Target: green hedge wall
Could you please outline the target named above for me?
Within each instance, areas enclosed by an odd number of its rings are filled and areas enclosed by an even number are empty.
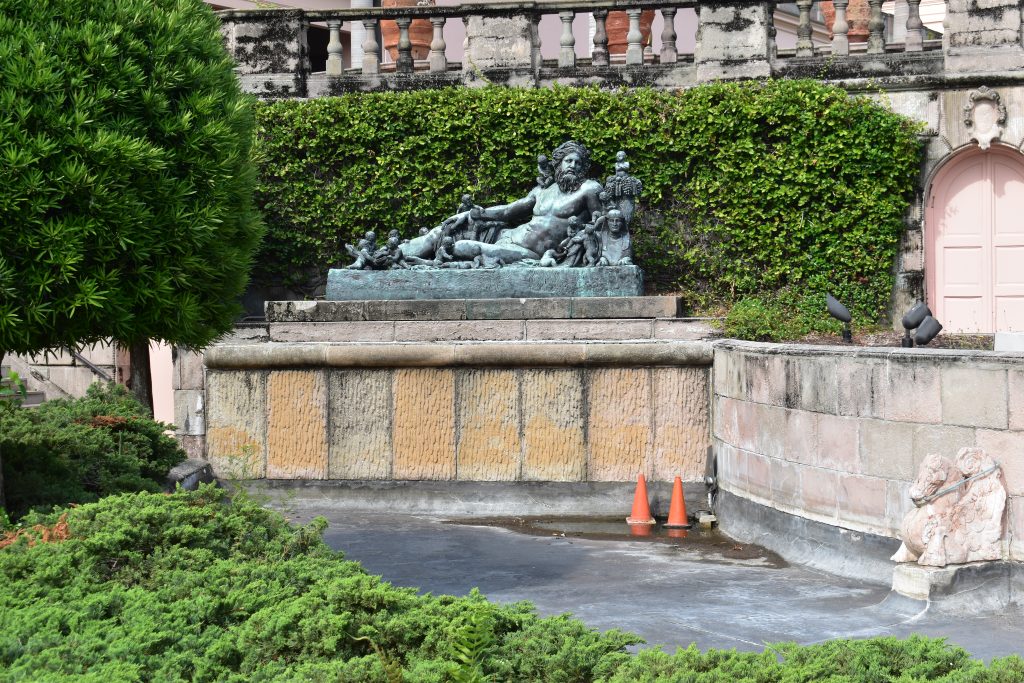
[[[893,286],[892,271],[905,211],[918,173],[919,149],[914,124],[867,99],[849,97],[846,92],[811,80],[708,85],[673,93],[650,90],[460,88],[402,93],[360,94],[306,101],[281,101],[262,105],[258,111],[261,176],[258,195],[269,229],[257,270],[257,282],[301,286],[346,261],[341,245],[363,231],[398,229],[407,237],[453,213],[463,192],[470,191],[483,206],[523,197],[535,183],[536,157],[570,138],[584,142],[593,152],[591,175],[602,179],[612,171],[616,150],[627,150],[634,174],[645,182],[643,208],[633,223],[638,259],[654,292],[684,292],[695,305],[712,306],[789,289],[818,294],[830,289],[865,321],[883,316]]]

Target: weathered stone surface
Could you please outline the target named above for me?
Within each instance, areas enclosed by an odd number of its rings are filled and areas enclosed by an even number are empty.
[[[196,490],[200,484],[213,482],[215,478],[211,465],[204,460],[190,458],[176,465],[169,471],[163,488],[167,492],[173,492],[179,488],[189,491]]]
[[[847,473],[859,473],[861,469],[858,447],[859,435],[859,423],[857,419],[832,415],[820,414],[817,418],[817,451],[814,464],[823,467]]]
[[[333,479],[387,479],[391,477],[392,455],[392,370],[333,370],[329,375],[329,426],[328,430],[329,452],[328,478]]]
[[[975,430],[973,428],[938,425],[921,425],[914,428],[913,443],[913,462],[915,471],[928,454],[937,453],[952,458],[958,450],[963,447],[974,445],[976,440]]]
[[[526,338],[531,341],[552,340],[616,340],[651,339],[653,335],[653,322],[649,320],[527,320],[526,325]]]
[[[204,388],[204,377],[205,371],[203,354],[180,347],[173,347],[173,390],[200,390]]]
[[[395,341],[402,342],[465,341],[508,341],[524,339],[526,322],[517,320],[491,320],[487,321],[399,321],[395,323]]]
[[[367,271],[335,269],[329,270],[326,298],[330,300],[545,298],[549,297],[640,296],[643,291],[642,271],[636,265],[592,268],[512,268],[457,270],[450,269]]]
[[[568,369],[537,370],[525,369],[521,374],[523,449],[522,479],[527,480],[554,481],[584,481],[587,474],[587,454],[585,440],[585,408],[583,400],[583,371]]]
[[[1015,430],[1024,430],[1024,370],[1008,370],[1008,428]]]
[[[588,436],[590,451],[588,479],[592,481],[633,481],[640,472],[648,473],[649,454],[651,449],[653,420],[650,371],[645,369],[615,368],[592,371],[588,397],[589,407]]]
[[[269,325],[270,340],[276,342],[388,342],[395,341],[395,321],[354,321],[348,322],[273,323]]]
[[[191,459],[205,459],[206,453],[206,439],[205,435],[200,436],[180,435],[176,434],[174,438],[178,441],[180,447],[187,455]]]
[[[748,494],[754,500],[768,505],[772,504],[773,493],[772,486],[772,472],[771,467],[774,459],[755,453],[741,451],[741,456],[746,458],[746,474],[745,483]]]
[[[881,478],[848,474],[840,474],[838,479],[837,516],[840,524],[858,525],[860,529],[867,528],[883,534],[889,530],[879,521],[884,519],[887,503],[887,480]]]
[[[874,402],[873,415],[888,420],[924,423],[940,423],[943,419],[943,407],[940,398],[940,374],[938,366],[916,359],[908,362],[892,360],[876,367],[876,375],[874,379]]]
[[[439,480],[456,479],[455,443],[454,372],[450,369],[424,369],[398,369],[394,376],[393,478],[399,480]]]
[[[804,509],[808,516],[823,521],[837,520],[839,489],[839,473],[834,471],[815,467],[801,467],[801,478],[802,496],[804,504]]]
[[[266,373],[259,371],[226,371],[210,370],[206,377],[207,427],[206,444],[207,456],[217,476],[226,479],[262,478],[266,476]]]
[[[721,332],[707,322],[678,319],[655,319],[654,324],[654,338],[669,340],[701,340],[720,336]]]
[[[671,296],[651,296],[649,297],[587,297],[575,298],[571,300],[573,318],[580,319],[633,318],[676,318],[680,313],[680,298]]]
[[[671,481],[675,475],[686,481],[700,480],[704,474],[707,447],[709,442],[708,407],[708,371],[703,368],[656,368],[652,370],[654,386],[654,444],[652,456],[652,479]]]
[[[456,373],[456,393],[458,409],[456,413],[457,455],[457,478],[461,480],[512,481],[520,478],[522,446],[520,438],[520,409],[517,370],[463,370]]]
[[[205,393],[201,390],[178,390],[174,392],[175,424],[177,434],[195,436],[205,435],[206,431],[205,408]]]
[[[837,407],[839,415],[859,417],[875,417],[873,396],[875,391],[874,383],[879,363],[870,361],[848,360],[837,364]]]
[[[562,319],[572,317],[573,299],[562,297],[547,298],[486,299],[474,300],[465,300],[465,315],[467,319],[494,320],[511,319],[516,320],[539,319]]]
[[[538,65],[533,65],[533,34],[529,19],[524,16],[492,17],[471,16],[467,28],[467,49],[464,59],[464,70],[486,69],[531,68]]]
[[[773,458],[770,462],[771,484],[772,501],[777,508],[797,512],[802,509],[803,505],[802,487],[800,477],[801,466]]]
[[[942,372],[942,421],[946,424],[1004,429],[1008,426],[1007,413],[1007,376],[1005,370],[991,370],[972,367],[943,367]]]
[[[269,372],[267,380],[267,479],[321,479],[327,477],[328,455],[326,408],[327,404],[327,378],[324,370],[278,370]]]
[[[1010,560],[1020,561],[1024,560],[1024,497],[1020,496],[1016,496],[1009,499],[1009,510],[1008,519],[1009,537],[1010,541],[1009,546]]]
[[[714,80],[722,78],[757,77],[770,75],[768,36],[771,20],[764,3],[742,6],[713,3],[700,3],[698,29],[694,56],[699,78],[703,80]]]
[[[913,438],[915,425],[908,423],[864,419],[859,425],[860,439],[860,461],[864,472],[877,476],[909,481],[914,477]]]

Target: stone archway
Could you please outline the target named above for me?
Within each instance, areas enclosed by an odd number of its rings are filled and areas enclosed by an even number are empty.
[[[976,146],[956,154],[935,174],[927,195],[924,227],[926,250],[927,295],[929,306],[948,331],[987,333],[998,331],[1024,331],[1024,155],[1012,148],[993,145],[984,151]]]

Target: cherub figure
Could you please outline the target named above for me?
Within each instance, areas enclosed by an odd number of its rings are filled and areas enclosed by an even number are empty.
[[[569,218],[567,232],[567,236],[559,245],[557,251],[566,254],[560,262],[561,267],[580,267],[584,264],[586,256],[586,241],[587,237],[585,231],[580,228],[578,217],[573,216]]]
[[[595,223],[591,223],[586,225],[583,231],[584,237],[583,241],[585,253],[584,261],[584,265],[590,267],[598,265],[602,249],[600,236],[596,229]]]
[[[376,233],[373,231],[367,231],[362,239],[360,239],[355,247],[350,244],[344,244],[346,250],[357,260],[346,268],[348,269],[373,269],[374,265],[373,255],[376,248]]]
[[[393,235],[388,238],[386,245],[379,250],[374,255],[374,260],[379,269],[404,268],[410,267],[401,249],[401,242],[396,230],[392,231]]]
[[[618,209],[622,212],[627,228],[631,222],[634,213],[636,200],[640,197],[643,187],[641,181],[629,174],[630,164],[624,151],[620,151],[616,154],[615,171],[614,175],[608,177],[605,185],[605,189]]]
[[[537,157],[538,176],[536,179],[537,185],[542,189],[549,187],[554,181],[554,172],[550,162],[546,155],[542,154]]]
[[[443,238],[435,254],[435,258],[433,262],[434,266],[439,268],[444,267],[454,259],[452,252],[454,245],[454,239],[450,236]]]

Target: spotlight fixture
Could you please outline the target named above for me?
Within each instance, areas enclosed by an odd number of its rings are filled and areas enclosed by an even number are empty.
[[[842,340],[846,343],[852,343],[852,334],[850,324],[852,317],[849,311],[845,306],[829,293],[826,293],[826,304],[828,312],[832,317],[844,323],[842,334]]]
[[[914,342],[920,346],[926,345],[939,334],[943,327],[936,318],[929,315],[920,324],[914,337]]]
[[[900,345],[905,348],[910,348],[914,346],[914,341],[911,336],[911,331],[919,327],[925,319],[931,316],[931,312],[927,305],[923,302],[918,302],[902,317],[902,324],[905,329],[905,334]]]

